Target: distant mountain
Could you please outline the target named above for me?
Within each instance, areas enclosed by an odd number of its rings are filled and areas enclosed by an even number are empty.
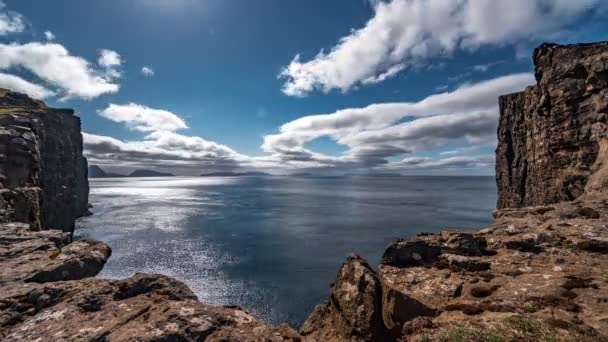
[[[130,175],[129,173],[128,177],[173,177],[174,175],[170,173],[164,173],[152,170],[141,169],[133,171]]]
[[[124,177],[124,175],[117,174],[113,173],[109,173],[104,170],[100,167],[96,165],[90,165],[88,168],[88,177],[91,178],[103,178],[120,177]]]
[[[251,171],[253,172],[216,172],[206,173],[199,175],[202,177],[233,177],[252,176],[271,176],[273,175],[267,173],[261,172],[255,172]]]
[[[96,165],[89,165],[88,170],[88,177],[91,178],[103,178],[107,177],[107,173],[100,167]]]

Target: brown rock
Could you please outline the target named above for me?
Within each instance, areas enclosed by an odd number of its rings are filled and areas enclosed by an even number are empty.
[[[496,170],[498,190],[498,208],[518,207],[549,204],[573,200],[582,195],[586,189],[596,189],[605,183],[604,163],[605,153],[600,153],[600,142],[608,137],[608,117],[605,104],[608,93],[608,42],[562,46],[550,44],[543,45],[534,51],[537,85],[522,92],[501,97]]]
[[[365,260],[357,256],[350,256],[338,272],[331,294],[329,304],[317,306],[313,312],[303,325],[301,332],[308,340],[315,341],[381,341],[387,339],[387,333],[382,320],[382,287],[376,274]]]

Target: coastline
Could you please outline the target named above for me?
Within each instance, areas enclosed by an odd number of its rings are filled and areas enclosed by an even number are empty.
[[[39,185],[62,184],[61,169],[82,170],[82,141],[76,137],[71,159],[60,164],[45,163],[40,141],[65,138],[63,134],[45,132],[32,121],[31,138],[24,142],[14,139],[29,115],[52,116],[56,111],[7,91],[2,92],[3,126],[8,137],[4,146],[23,143],[27,148],[26,172],[5,172],[13,167],[11,163],[3,163],[4,173],[17,178],[4,182],[0,254],[3,270],[0,279],[0,338],[11,340],[43,340],[51,336],[57,340],[133,341],[190,340],[223,341],[480,341],[524,340],[603,341],[608,337],[608,276],[604,266],[608,263],[608,197],[606,193],[608,178],[608,101],[607,67],[608,43],[567,46],[543,45],[534,54],[538,86],[502,98],[497,157],[498,208],[493,226],[473,232],[449,231],[396,241],[386,249],[378,273],[361,257],[350,256],[339,270],[327,302],[316,307],[298,332],[285,324],[277,327],[260,322],[238,307],[210,307],[199,302],[187,286],[166,276],[138,274],[122,281],[90,278],[99,272],[112,253],[103,242],[71,241],[74,219],[81,214],[83,183],[74,179],[66,189],[80,195],[54,194],[52,186],[41,190]],[[50,223],[66,232],[39,230]],[[64,205],[65,210],[49,209],[49,203]],[[43,183],[37,177],[40,170],[49,177]],[[78,125],[69,136],[80,134]],[[70,119],[72,113],[61,114]]]

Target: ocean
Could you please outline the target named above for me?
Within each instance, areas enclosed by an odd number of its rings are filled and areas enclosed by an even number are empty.
[[[124,178],[90,179],[91,201],[95,215],[78,220],[76,237],[103,241],[112,247],[114,253],[99,277],[126,278],[137,272],[165,274],[187,283],[203,303],[214,305],[239,305],[260,319],[273,323],[286,322],[298,327],[315,305],[327,301],[329,288],[341,263],[353,252],[365,257],[373,266],[377,265],[387,245],[395,239],[450,228],[480,228],[492,222],[491,214],[496,202],[496,188],[494,177],[360,177],[335,178],[293,177],[208,177]]]

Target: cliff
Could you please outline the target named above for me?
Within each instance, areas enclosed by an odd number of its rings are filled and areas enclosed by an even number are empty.
[[[535,75],[538,84],[520,93],[503,96],[499,99],[500,109],[496,171],[498,191],[498,208],[512,208],[574,200],[583,194],[596,165],[601,144],[605,144],[608,136],[608,41],[603,43],[561,46],[547,43],[534,51]]]
[[[0,98],[2,120],[3,219],[26,223],[0,223],[0,339],[14,341],[174,341],[505,341],[608,341],[608,193],[608,144],[605,133],[608,57],[608,43],[569,46],[543,45],[534,54],[538,85],[500,99],[499,144],[497,150],[497,178],[500,207],[491,226],[474,232],[447,231],[398,240],[388,246],[377,271],[359,256],[350,256],[339,270],[326,302],[317,306],[297,332],[285,324],[277,327],[262,323],[238,307],[213,307],[202,304],[184,284],[162,275],[139,274],[124,280],[90,278],[99,272],[112,253],[104,243],[89,241],[70,242],[70,234],[54,230],[33,232],[52,220],[44,211],[57,208],[44,200],[64,198],[63,206],[81,209],[83,193],[75,170],[70,178],[58,173],[82,164],[76,126],[60,135],[56,129],[58,120],[69,120],[70,112],[52,110],[12,92]],[[41,145],[41,140],[59,146],[54,149]]]
[[[280,341],[299,340],[299,333],[286,325],[275,327],[259,322],[238,307],[211,307],[198,302],[195,295],[182,283],[161,275],[139,274],[125,280],[111,280],[92,278],[100,272],[111,254],[110,248],[102,242],[90,241],[71,241],[75,219],[87,211],[88,192],[87,163],[82,154],[82,141],[79,118],[70,110],[53,109],[24,95],[0,89],[0,340],[7,341],[177,341],[185,340],[226,341]]]
[[[8,222],[12,221],[29,223],[33,229],[59,229],[71,233],[74,229],[74,220],[87,212],[88,198],[87,162],[82,153],[82,136],[80,130],[80,119],[74,115],[72,110],[50,109],[41,102],[30,99],[24,95],[0,89],[0,222]]]
[[[387,249],[377,272],[358,256],[349,257],[339,271],[327,302],[316,307],[300,330],[305,340],[316,341],[608,341],[608,273],[605,266],[608,262],[608,156],[608,42],[592,44],[564,46],[545,44],[534,51],[537,84],[522,92],[501,97],[496,169],[499,200],[494,225],[475,232],[447,231],[435,234],[424,234],[392,243]]]

